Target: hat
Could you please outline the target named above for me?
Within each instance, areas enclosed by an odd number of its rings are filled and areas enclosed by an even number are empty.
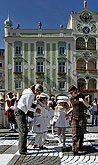
[[[41,93],[40,96],[40,98],[49,98],[49,95],[45,93]]]
[[[58,100],[57,103],[61,103],[64,102],[65,104],[66,100],[61,99],[63,100]]]
[[[49,98],[48,94],[44,93],[40,93],[42,94],[36,96],[36,98],[37,100],[41,98],[48,98],[49,100]]]
[[[12,92],[8,92],[7,95],[13,95],[13,93]]]
[[[51,98],[55,99],[55,97],[53,95]]]
[[[54,103],[50,100],[49,99],[48,104],[52,104]]]
[[[66,96],[59,96],[58,95],[57,100],[63,100],[68,101],[68,97]]]
[[[43,91],[43,88],[41,84],[36,84],[35,86],[35,90],[36,89],[39,91]]]

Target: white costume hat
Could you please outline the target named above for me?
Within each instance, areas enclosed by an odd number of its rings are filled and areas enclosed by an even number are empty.
[[[63,100],[58,100],[57,103],[61,103],[64,102],[65,104],[66,100],[61,99]]]
[[[66,96],[59,96],[58,95],[57,100],[63,100],[68,101],[68,97]]]
[[[48,104],[52,104],[54,103],[50,100],[49,99]]]
[[[36,98],[38,99],[43,98],[45,98],[49,99],[49,95],[45,93],[41,93],[39,96],[38,94]]]

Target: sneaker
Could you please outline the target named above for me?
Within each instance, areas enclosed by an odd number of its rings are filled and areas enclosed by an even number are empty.
[[[62,151],[65,151],[66,150],[66,146],[63,146],[62,149]]]
[[[14,129],[9,129],[9,132],[12,132],[13,130]]]
[[[34,144],[33,149],[37,150],[41,149],[36,145],[35,146]]]
[[[66,149],[66,146],[61,147],[64,149]]]
[[[46,147],[43,146],[39,147],[41,150],[46,149],[48,148]]]
[[[30,155],[30,153],[26,152],[20,152],[21,155]]]
[[[74,156],[78,155],[78,151],[76,152],[72,152],[73,157]]]

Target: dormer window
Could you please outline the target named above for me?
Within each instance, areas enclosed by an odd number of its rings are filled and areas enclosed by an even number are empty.
[[[21,54],[21,47],[20,46],[16,46],[15,53],[16,54]]]
[[[64,49],[65,49],[62,45],[59,49],[59,54],[64,54]]]
[[[39,55],[43,54],[43,47],[42,46],[38,46],[37,53]]]

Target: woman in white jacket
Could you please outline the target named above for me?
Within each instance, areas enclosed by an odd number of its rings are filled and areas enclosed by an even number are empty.
[[[57,103],[57,105],[55,109],[54,116],[53,120],[55,124],[55,127],[59,128],[58,129],[59,144],[61,144],[62,143],[62,139],[63,139],[63,149],[65,149],[66,148],[65,143],[66,135],[65,137],[65,132],[66,126],[67,128],[69,124],[65,117],[66,116],[67,108],[69,107],[66,106],[65,108],[65,105],[66,103],[67,105],[66,100],[58,100]],[[61,136],[62,133],[62,137]]]

